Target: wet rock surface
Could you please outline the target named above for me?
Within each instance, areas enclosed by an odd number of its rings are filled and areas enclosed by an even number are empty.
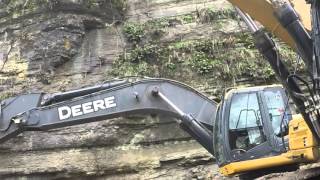
[[[169,77],[186,83],[218,101],[224,87],[232,86],[239,82],[253,82],[249,77],[231,77],[232,65],[229,61],[236,60],[244,56],[249,59],[260,59],[255,50],[239,51],[237,55],[225,53],[250,46],[250,38],[241,35],[246,31],[244,26],[236,19],[231,5],[223,0],[155,0],[151,1],[141,0],[95,0],[91,1],[73,0],[56,0],[52,1],[40,0],[1,0],[0,8],[0,99],[23,93],[44,91],[49,92],[64,91],[96,84],[122,75],[149,75],[155,77]],[[238,179],[236,178],[224,178],[219,174],[215,159],[179,128],[172,118],[159,116],[153,117],[147,115],[113,119],[43,132],[26,132],[0,145],[0,179],[203,179]],[[293,177],[294,173],[272,174],[262,178]],[[120,56],[135,57],[137,63]],[[272,75],[259,80],[266,84]],[[160,53],[152,51],[163,48],[168,50]],[[223,67],[216,60],[226,62]],[[215,68],[224,69],[219,73]],[[209,53],[210,57],[202,56]],[[193,60],[199,60],[197,65]],[[258,68],[261,62],[257,60]],[[307,170],[300,170],[302,174]]]

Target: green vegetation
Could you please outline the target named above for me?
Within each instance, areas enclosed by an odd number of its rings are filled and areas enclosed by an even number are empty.
[[[11,97],[15,96],[16,94],[10,91],[4,91],[6,92],[1,92],[0,95],[0,103],[3,99],[4,100]]]
[[[145,32],[144,31],[144,26],[140,24],[134,23],[126,23],[123,28],[124,33],[127,39],[131,42],[136,44],[140,42],[143,37]]]
[[[196,18],[196,14],[190,13],[188,14],[186,14],[172,17],[168,17],[156,19],[151,20],[146,22],[145,25],[147,27],[164,28],[168,27],[173,26],[176,24],[187,24],[195,22],[197,20]]]
[[[175,42],[164,45],[154,44],[137,45],[132,50],[121,55],[117,61],[115,61],[112,74],[117,76],[130,75],[139,75],[152,76],[159,75],[169,77],[175,76],[177,72],[182,72],[188,69],[202,76],[212,76],[227,80],[237,79],[241,77],[256,78],[264,77],[266,80],[274,78],[274,74],[270,67],[257,51],[254,47],[251,37],[245,33],[240,33],[232,36],[228,36],[215,40],[210,40],[206,39],[202,40],[195,40]]]
[[[31,0],[27,1],[11,0],[12,1],[8,1],[6,5],[6,11],[15,18],[20,16],[26,13],[32,12],[37,10],[37,9],[42,7],[46,5],[49,2],[46,0]],[[5,1],[4,3],[6,3]]]
[[[283,44],[282,44],[280,49],[279,47],[279,52],[285,62],[290,69],[292,71],[296,71],[300,73],[305,71],[304,64],[303,60],[298,58],[298,56],[296,52],[294,51],[289,47]]]
[[[196,18],[194,14],[186,14],[184,15],[177,16],[175,17],[161,18],[148,21],[144,23],[139,24],[139,23],[128,22],[124,24],[123,31],[128,41],[134,44],[137,44],[141,42],[141,41],[147,34],[150,35],[153,40],[157,40],[162,37],[165,33],[165,28],[172,27],[178,24],[188,24],[196,21]]]
[[[114,7],[121,13],[123,14],[127,9],[127,0],[111,0],[111,3],[113,6]]]
[[[195,21],[195,17],[191,14],[188,14],[184,15],[180,17],[182,21],[183,24],[186,24],[191,23]]]
[[[126,50],[114,63],[114,67],[109,73],[115,76],[129,76],[133,75],[159,77],[173,78],[181,80],[184,79],[189,80],[198,77],[226,82],[235,82],[241,79],[253,79],[267,81],[275,81],[275,75],[268,63],[262,56],[255,47],[251,34],[244,32],[232,34],[222,34],[214,38],[208,38],[189,40],[167,41],[162,43],[161,39],[168,32],[167,28],[174,27],[180,25],[194,23],[213,23],[212,26],[219,26],[219,23],[228,19],[236,19],[236,13],[231,9],[223,10],[219,10],[211,8],[206,8],[194,14],[189,14],[173,17],[169,17],[151,20],[144,23],[128,23],[124,24],[123,32],[128,41],[132,43],[130,50]],[[281,53],[285,59],[290,60],[286,63],[292,66],[296,63],[295,53],[285,46],[281,44]]]
[[[134,49],[128,53],[125,53],[119,57],[117,61],[115,61],[113,71],[112,69],[112,74],[117,76],[138,75],[145,75],[150,76],[161,68],[164,64],[161,63],[166,63],[164,59],[168,56],[167,53],[166,48],[160,47],[156,45],[148,44],[143,46],[138,46]],[[168,65],[171,66],[172,69],[172,65]]]
[[[214,44],[207,41],[201,42],[196,44],[195,49],[192,54],[191,65],[198,73],[203,74],[210,74],[219,75],[223,79],[229,80],[236,79],[241,77],[256,78],[265,77],[265,79],[273,78],[273,74],[269,66],[255,49],[245,47],[247,44],[246,40],[245,43],[239,39],[230,42],[230,38],[224,40],[219,44]],[[256,70],[257,67],[260,70]]]
[[[201,22],[204,23],[209,23],[215,21],[219,19],[236,19],[237,17],[237,13],[232,9],[219,10],[212,8],[205,8],[207,9],[203,9],[198,12],[198,16]]]

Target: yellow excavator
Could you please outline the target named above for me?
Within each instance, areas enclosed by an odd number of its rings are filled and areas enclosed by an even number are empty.
[[[292,0],[288,1],[280,0],[229,0],[235,7],[241,17],[248,26],[254,37],[256,46],[273,68],[278,78],[295,104],[297,109],[300,114],[292,116],[286,96],[279,87],[267,87],[232,90],[226,94],[224,101],[219,105],[220,110],[215,121],[214,138],[215,154],[222,174],[227,176],[250,171],[294,164],[317,161],[319,157],[319,97],[319,43],[320,1],[314,0]],[[279,54],[273,41],[267,33],[271,33],[293,48],[304,61],[308,75],[313,83],[297,75],[289,72]],[[302,92],[299,82],[309,89],[307,93]]]
[[[103,120],[131,114],[161,114],[176,118],[179,125],[216,158],[222,174],[228,176],[282,166],[286,166],[319,161],[320,123],[320,0],[293,0],[289,1],[279,0],[228,0],[235,6],[237,11],[252,33],[254,38],[256,47],[269,63],[282,85],[263,86],[246,88],[234,88],[226,91],[223,100],[218,104],[192,88],[184,84],[172,80],[147,78],[138,80],[126,79],[111,81],[98,85],[70,91],[50,94],[44,93],[32,93],[6,99],[0,103],[0,143],[24,131],[43,131],[51,129]],[[272,34],[293,48],[300,56],[304,62],[306,71],[306,78],[290,72],[282,59],[270,34]],[[298,114],[292,114],[291,100]]]

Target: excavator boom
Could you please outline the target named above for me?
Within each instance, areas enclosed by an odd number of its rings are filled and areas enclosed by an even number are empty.
[[[135,114],[160,114],[170,116],[179,119],[179,123],[182,129],[186,131],[213,155],[213,149],[212,128],[217,104],[192,88],[179,82],[165,79],[144,79],[136,82],[128,82],[123,80],[110,83],[107,85],[101,85],[52,95],[40,93],[23,95],[3,101],[1,109],[3,113],[0,120],[1,124],[0,141],[4,141],[24,131],[40,131],[86,123]],[[54,102],[59,100],[61,102]]]

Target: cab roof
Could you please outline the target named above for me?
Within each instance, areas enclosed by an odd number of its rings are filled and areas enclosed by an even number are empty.
[[[272,84],[274,85],[269,85],[257,86],[249,87],[241,86],[235,87],[228,91],[227,92],[225,96],[225,98],[227,98],[232,94],[237,93],[252,92],[261,91],[267,88],[276,88],[274,87],[282,88],[283,86],[279,84]]]

